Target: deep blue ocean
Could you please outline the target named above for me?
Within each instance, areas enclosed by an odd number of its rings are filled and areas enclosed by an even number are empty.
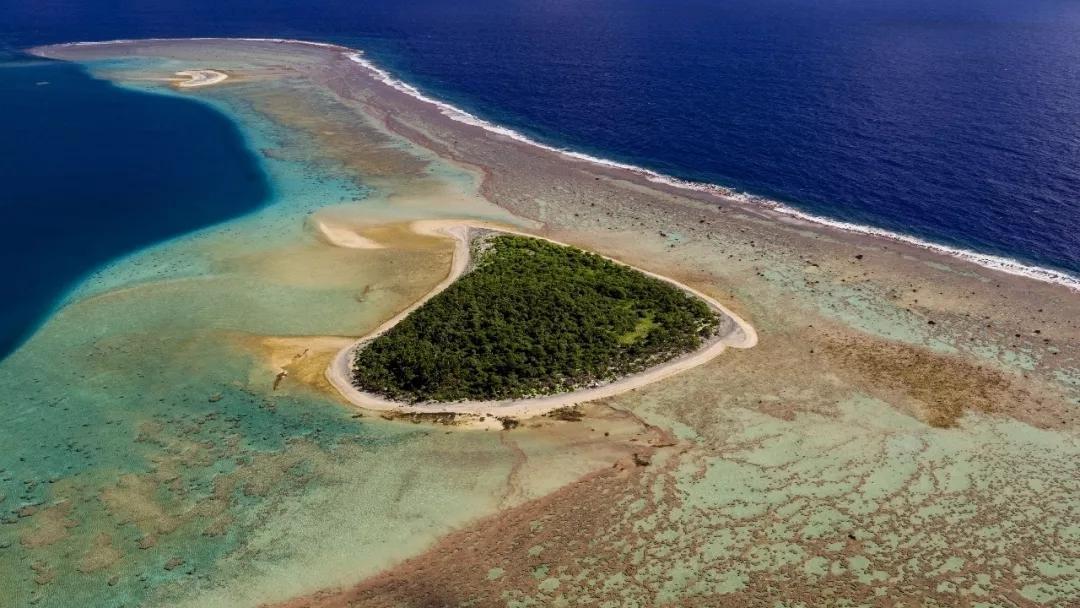
[[[95,81],[77,68],[60,64],[21,64],[13,52],[40,43],[144,37],[229,36],[284,37],[336,42],[365,49],[373,60],[435,96],[548,143],[647,167],[676,177],[719,184],[765,196],[816,214],[1080,274],[1080,2],[1074,0],[346,0],[0,0],[0,47],[9,52],[0,72],[0,210],[0,262],[17,277],[0,288],[0,355],[18,343],[79,277],[103,262],[147,244],[243,213],[259,205],[267,194],[255,160],[227,121],[195,102],[133,93]],[[205,138],[169,138],[197,121]],[[178,188],[193,173],[213,178]],[[102,146],[101,132],[108,129],[112,144]]]

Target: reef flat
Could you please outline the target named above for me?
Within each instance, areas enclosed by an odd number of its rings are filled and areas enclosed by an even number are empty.
[[[48,47],[36,52],[86,63],[100,76],[139,87],[191,68],[228,73],[221,85],[172,92],[204,100],[245,125],[277,188],[276,202],[251,215],[143,252],[100,272],[26,346],[1,365],[0,382],[15,407],[3,439],[19,451],[5,460],[1,571],[17,605],[201,605],[389,606],[424,602],[439,605],[822,605],[1069,605],[1080,593],[1076,560],[1080,389],[1080,298],[1066,287],[1003,273],[905,243],[842,231],[631,170],[543,148],[424,98],[340,47],[268,41],[199,40]],[[405,231],[408,221],[465,217],[507,224],[670,277],[713,298],[757,328],[758,343],[634,391],[505,431],[461,430],[353,417],[321,373],[337,351],[428,293],[445,276],[452,257],[447,241]],[[57,429],[48,413],[67,407],[80,412],[79,423]],[[61,352],[70,366],[51,366]]]

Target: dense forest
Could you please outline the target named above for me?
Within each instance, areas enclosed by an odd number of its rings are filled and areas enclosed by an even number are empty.
[[[637,372],[697,348],[719,326],[719,318],[706,303],[667,283],[591,253],[537,239],[500,234],[474,242],[474,268],[385,333],[360,348],[355,359],[354,384],[362,390],[407,402],[506,399],[568,391]]]

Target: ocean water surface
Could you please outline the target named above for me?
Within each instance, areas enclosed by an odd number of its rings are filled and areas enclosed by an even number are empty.
[[[0,287],[0,358],[15,348],[83,276],[105,263],[138,248],[239,215],[258,206],[269,195],[269,184],[233,122],[204,104],[167,96],[141,93],[96,79],[78,65],[12,55],[0,60],[0,208],[4,218],[0,232],[0,261],[9,276]]]
[[[3,423],[0,434],[0,607],[257,606],[267,597],[288,598],[310,585],[334,587],[368,561],[418,550],[431,535],[490,507],[508,470],[497,435],[438,434],[432,442],[428,428],[361,418],[303,382],[278,387],[268,354],[276,336],[348,335],[413,299],[395,289],[410,279],[388,271],[382,257],[319,245],[304,226],[312,211],[349,200],[377,206],[357,177],[327,164],[309,136],[270,120],[230,86],[198,91],[199,102],[149,79],[180,68],[157,60],[94,62],[85,71],[78,66],[13,57],[6,71],[31,70],[16,81],[36,88],[3,97],[6,104],[28,99],[38,88],[67,87],[71,108],[38,98],[11,127],[24,140],[48,134],[49,142],[23,141],[20,171],[5,169],[8,181],[56,172],[20,190],[41,209],[5,208],[5,214],[48,231],[19,236],[24,248],[68,259],[73,273],[48,285],[62,302],[22,345],[0,362]],[[11,248],[22,283],[36,261]],[[42,197],[65,188],[91,209]],[[119,88],[91,76],[104,69],[126,84]],[[78,233],[80,228],[112,247],[98,250]],[[58,183],[61,170],[83,179],[86,185]],[[358,307],[357,289],[366,284],[375,292]],[[83,148],[67,142],[68,133],[87,135]],[[287,360],[305,352],[305,347],[284,345]],[[107,150],[113,129],[127,146]],[[31,110],[58,110],[34,120]],[[393,281],[395,290],[384,289],[378,281]],[[199,178],[221,182],[207,189]],[[122,116],[132,130],[115,125]],[[60,260],[41,267],[65,268]]]
[[[200,90],[198,97],[109,84],[92,76],[95,68],[27,58],[18,49],[50,42],[143,37],[234,36],[305,38],[348,44],[427,92],[549,144],[771,197],[812,212],[1071,271],[1080,270],[1080,90],[1080,16],[1075,2],[790,0],[533,2],[503,1],[189,0],[0,0],[0,177],[0,259],[10,274],[0,292],[0,385],[6,422],[0,428],[0,606],[241,605],[215,582],[240,580],[244,598],[293,595],[302,584],[334,585],[348,577],[362,545],[409,552],[400,539],[422,539],[489,507],[510,468],[497,435],[450,434],[358,417],[299,382],[277,390],[263,337],[346,335],[401,305],[394,299],[357,306],[357,287],[401,277],[371,263],[373,253],[312,247],[303,223],[315,208],[366,197],[362,180],[328,171],[312,141],[261,116],[229,86]]]
[[[289,37],[336,42],[361,48],[379,64],[431,94],[546,143],[645,167],[683,179],[718,184],[785,203],[806,212],[1077,274],[1080,264],[1080,5],[1070,0],[873,1],[733,0],[727,2],[622,0],[533,2],[472,0],[463,3],[319,0],[298,5],[283,0],[226,2],[155,0],[134,5],[114,0],[15,2],[0,2],[0,46],[13,50],[40,43],[143,37],[232,36]],[[89,202],[109,200],[122,207],[140,198],[139,212],[111,222],[108,232],[87,224],[74,268],[34,249],[6,262],[27,269],[30,297],[5,299],[0,353],[10,349],[85,268],[156,239],[229,217],[260,198],[258,180],[235,143],[216,145],[231,136],[222,120],[207,117],[201,138],[175,138],[160,130],[186,131],[185,121],[205,119],[197,105],[131,96],[84,78],[76,68],[41,64],[6,70],[0,106],[8,186],[3,194],[4,209],[53,209],[51,220],[94,221],[108,216]],[[2,226],[2,241],[17,247],[40,228],[15,221]],[[213,171],[202,180],[189,181],[169,158],[182,158]],[[175,187],[127,198],[114,195],[165,180]],[[138,109],[124,119],[100,99],[106,94]],[[108,147],[99,144],[98,123],[116,131]],[[69,116],[104,111],[100,120],[41,119]],[[147,216],[159,217],[162,229],[146,230]],[[51,89],[32,86],[39,80],[55,80]]]

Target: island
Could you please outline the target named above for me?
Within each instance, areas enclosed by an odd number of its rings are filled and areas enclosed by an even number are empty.
[[[708,361],[729,346],[748,348],[758,341],[753,328],[707,295],[675,281],[582,249],[488,223],[451,220],[414,221],[410,227],[414,233],[454,238],[453,265],[447,278],[414,304],[340,352],[327,370],[327,378],[347,400],[362,408],[412,414],[447,413],[526,417],[632,390]]]
[[[479,238],[473,245],[474,263],[470,272],[356,353],[353,382],[360,389],[409,402],[520,398],[556,393],[609,382],[694,350],[716,333],[721,319],[705,302],[665,282],[594,254],[538,239],[498,234]]]

